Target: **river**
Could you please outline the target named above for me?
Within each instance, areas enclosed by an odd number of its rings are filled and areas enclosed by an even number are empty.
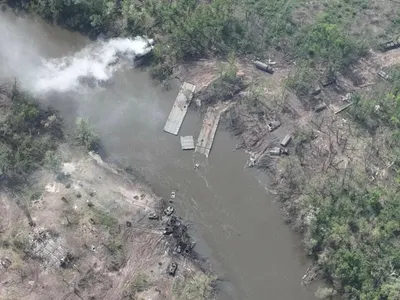
[[[147,72],[132,68],[131,64],[117,62],[112,69],[103,59],[110,47],[134,47],[130,45],[97,44],[80,35],[47,24],[41,20],[33,17],[18,18],[9,12],[1,12],[0,17],[0,77],[18,77],[23,87],[44,95],[45,101],[59,110],[68,124],[78,116],[88,117],[100,133],[106,153],[112,159],[131,166],[142,174],[160,196],[168,198],[172,190],[178,191],[174,203],[179,215],[188,220],[195,237],[198,241],[196,249],[201,255],[209,259],[218,275],[224,279],[219,296],[220,300],[258,300],[262,299],[281,300],[315,300],[314,291],[302,287],[300,283],[309,263],[302,250],[300,240],[285,224],[278,205],[262,184],[263,175],[244,168],[247,158],[245,153],[234,150],[237,142],[221,125],[217,133],[214,145],[208,160],[193,157],[193,153],[181,151],[178,137],[164,133],[162,129],[178,91],[178,85],[174,82],[168,90],[152,82]],[[107,87],[82,88],[75,73],[84,72],[99,72],[112,81]],[[199,135],[201,120],[196,110],[189,110],[179,135]],[[200,168],[194,171],[193,160],[201,162]]]

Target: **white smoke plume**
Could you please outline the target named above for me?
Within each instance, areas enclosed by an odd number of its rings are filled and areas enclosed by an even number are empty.
[[[93,42],[75,53],[63,49],[72,49],[88,42],[82,41],[75,45],[65,45],[70,41],[65,41],[57,35],[65,35],[64,31],[59,28],[53,32],[51,26],[43,24],[30,17],[22,18],[17,17],[10,12],[0,12],[0,78],[17,78],[23,87],[35,94],[41,95],[51,92],[78,92],[83,91],[82,87],[106,82],[111,79],[114,74],[126,64],[133,64],[133,58],[147,54],[152,50],[154,41],[143,37],[130,38],[117,38],[104,41]],[[75,43],[74,36],[70,42]],[[61,58],[58,53],[64,53]]]
[[[126,62],[132,64],[135,57],[143,56],[152,50],[153,41],[141,37],[137,37],[133,39],[123,38],[117,38],[106,41],[99,41],[89,45],[80,51],[73,55],[49,60],[43,60],[43,65],[37,70],[36,77],[37,80],[33,87],[35,93],[44,93],[54,91],[58,92],[77,91],[81,88],[83,82],[95,84],[108,81],[116,71],[123,67]]]

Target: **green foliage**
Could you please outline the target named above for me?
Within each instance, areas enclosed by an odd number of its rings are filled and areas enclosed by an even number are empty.
[[[400,133],[400,83],[399,85],[400,73],[398,70],[393,70],[389,72],[393,83],[389,84],[387,82],[383,82],[375,87],[373,92],[364,95],[358,94],[353,97],[354,105],[349,110],[349,114],[361,125],[372,133],[381,126],[389,128],[394,140]]]
[[[153,34],[160,37],[160,44],[155,46],[154,55],[154,60],[155,66],[154,73],[161,73],[165,76],[169,76],[177,62],[197,58],[204,57],[212,54],[225,55],[232,51],[248,51],[248,39],[246,43],[245,29],[242,24],[234,12],[238,4],[237,0],[218,0],[207,3],[194,0],[185,0],[181,1],[173,1],[168,5],[157,2],[149,7],[144,14],[153,20],[151,27],[142,30],[147,34]]]
[[[220,78],[225,82],[230,83],[234,83],[236,82],[238,78],[237,74],[238,70],[236,64],[236,58],[234,53],[230,53],[228,57],[228,62],[225,64],[221,64],[220,67]]]
[[[123,249],[120,239],[116,238],[111,238],[105,246],[111,255],[116,256],[122,255]]]
[[[31,245],[29,241],[29,237],[24,234],[25,233],[17,232],[13,232],[13,235],[11,239],[12,241],[12,248],[19,253],[23,254],[24,253],[28,252]]]
[[[175,66],[175,62],[173,54],[171,54],[171,50],[172,51],[168,45],[161,43],[157,43],[153,49],[153,65],[151,69],[150,68],[150,73],[152,77],[161,81],[168,79],[173,73],[173,70]],[[164,54],[168,53],[168,55]]]
[[[302,58],[312,59],[315,62],[327,64],[327,70],[335,71],[339,71],[350,65],[358,60],[360,56],[364,55],[366,51],[365,45],[360,41],[346,33],[345,29],[336,24],[330,23],[321,18],[314,24],[308,26],[301,30],[296,39],[296,44],[297,54]]]
[[[148,276],[145,274],[140,273],[136,275],[135,279],[126,283],[123,289],[123,299],[137,299],[136,296],[137,293],[140,293],[145,291],[148,290],[148,289],[150,285],[148,280],[149,280]]]
[[[47,150],[44,157],[44,161],[43,161],[45,166],[50,169],[57,173],[59,170],[60,172],[61,164],[61,159],[60,155],[57,151]]]
[[[317,85],[318,78],[311,64],[306,62],[301,62],[289,75],[286,83],[289,88],[295,92],[297,96],[304,97],[309,96],[310,93]]]
[[[9,2],[15,6],[29,8],[50,21],[74,30],[86,33],[92,36],[104,35],[109,36],[125,36],[148,35],[156,38],[158,42],[154,49],[153,60],[154,69],[152,73],[158,78],[164,79],[170,76],[176,63],[185,60],[213,55],[226,55],[233,51],[239,53],[264,53],[266,48],[271,44],[276,47],[280,47],[282,41],[294,32],[295,27],[291,21],[291,13],[295,1],[273,0],[248,0],[243,2],[236,0],[217,0],[208,2],[193,0],[170,1],[168,4],[161,0],[144,1],[128,0],[119,1],[105,0],[34,0],[27,2],[20,0]]]
[[[388,126],[394,129],[400,129],[400,95],[395,94],[389,91],[386,95],[382,95],[377,98],[372,98],[360,97],[356,103],[355,109],[353,109],[354,116],[360,121],[369,122],[365,119],[368,117],[373,119],[380,123],[380,124]]]
[[[105,211],[96,209],[92,210],[96,213],[100,224],[105,227],[110,231],[111,231],[118,227],[118,220],[109,213]]]
[[[383,285],[382,290],[382,294],[385,299],[398,300],[400,299],[400,278],[396,277],[393,277],[389,282]]]
[[[247,108],[250,113],[259,115],[260,119],[260,121],[263,121],[265,114],[268,110],[268,108],[264,105],[263,101],[265,101],[264,96],[264,91],[256,86],[252,86],[247,88],[246,87],[246,91],[244,95],[243,100],[247,106]]]
[[[25,179],[27,175],[45,163],[46,154],[56,150],[58,141],[62,138],[62,132],[56,120],[52,126],[44,126],[44,120],[55,113],[50,110],[45,110],[40,108],[29,95],[20,91],[15,84],[11,94],[11,99],[12,105],[4,120],[0,122],[0,134],[2,138],[0,144],[0,173],[7,178],[14,180],[21,180]]]
[[[1,142],[0,145],[0,176],[1,176],[8,173],[12,167],[12,160],[13,156],[11,147],[10,146],[6,144]]]
[[[200,3],[194,0],[184,0],[182,1],[174,1],[165,8],[161,9],[158,17],[163,23],[160,33],[168,34],[168,43],[175,52],[175,55],[178,60],[188,58],[204,56],[213,47],[217,47],[217,50],[223,50],[227,48],[229,44],[234,43],[235,35],[233,30],[229,36],[222,33],[231,31],[232,19],[232,7],[233,2],[228,0],[221,0],[213,1],[211,5]]]
[[[324,287],[326,288],[318,288],[318,289],[315,295],[319,299],[332,299],[330,298],[336,295],[336,291],[332,288],[328,288]]]
[[[244,45],[248,53],[250,49],[259,53],[270,46],[285,52],[288,50],[289,38],[297,31],[296,27],[291,18],[294,9],[296,5],[297,0],[246,0],[241,3],[237,10],[242,12],[244,15],[242,19],[245,34]]]
[[[95,36],[110,28],[112,22],[116,15],[116,6],[115,1],[107,0],[99,0],[95,1],[89,0],[38,0],[30,2],[30,8],[31,8],[45,18],[55,23],[63,25],[70,29],[77,30],[88,33],[90,35]]]
[[[173,288],[173,300],[184,300],[188,299],[197,300],[210,299],[213,291],[212,284],[214,279],[204,274],[193,275],[193,277],[187,276],[183,279],[179,278],[175,280]]]
[[[148,281],[148,277],[144,274],[138,274],[132,284],[132,288],[135,289],[136,292],[142,292],[148,289],[149,284]]]
[[[400,252],[398,246],[400,242],[400,199],[398,195],[398,187],[388,189],[377,186],[369,186],[365,184],[366,180],[363,175],[352,170],[339,176],[335,175],[321,186],[321,182],[311,188],[305,201],[307,206],[314,208],[309,229],[311,234],[307,235],[314,240],[311,244],[310,252],[318,259],[320,267],[328,278],[332,279],[339,291],[350,299],[393,299],[384,297],[393,291],[391,274],[398,274],[400,270]]]
[[[352,96],[353,105],[348,109],[348,114],[365,129],[373,141],[380,140],[379,145],[371,146],[370,152],[379,159],[389,160],[391,163],[390,174],[384,183],[370,181],[366,171],[350,169],[344,174],[336,174],[324,183],[319,182],[308,189],[306,200],[304,205],[310,213],[309,220],[311,220],[306,242],[310,251],[318,260],[320,266],[327,278],[331,279],[336,289],[348,299],[375,299],[380,300],[399,299],[400,287],[398,277],[400,273],[400,224],[399,169],[400,105],[398,75],[395,71],[389,71],[393,83],[382,82],[376,86],[374,90],[366,94],[356,94]]]
[[[311,130],[302,130],[295,133],[294,140],[295,153],[301,158],[305,155],[305,148],[304,146],[312,141],[315,137],[315,133]]]
[[[100,139],[99,137],[87,120],[83,118],[77,118],[76,124],[76,128],[74,136],[75,136],[75,140],[82,146],[86,148],[89,151],[96,151],[99,149],[100,145]]]

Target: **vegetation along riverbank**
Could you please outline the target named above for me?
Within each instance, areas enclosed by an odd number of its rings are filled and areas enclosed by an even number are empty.
[[[399,70],[400,56],[398,40],[400,3],[394,0],[302,1],[265,0],[253,1],[220,0],[210,1],[89,1],[44,0],[40,1],[8,1],[17,10],[34,11],[49,21],[87,34],[93,37],[105,37],[147,35],[157,41],[149,63],[153,75],[162,81],[174,75],[199,86],[196,96],[204,106],[229,104],[231,108],[224,116],[227,125],[240,140],[239,146],[251,154],[249,165],[266,170],[275,182],[274,189],[282,203],[290,224],[304,236],[305,249],[316,262],[304,279],[305,284],[316,277],[323,277],[333,288],[319,290],[319,296],[327,298],[337,294],[346,299],[400,299],[400,244],[399,154]],[[287,147],[289,155],[271,156],[271,149],[278,146],[287,134],[293,138]],[[253,63],[254,59],[264,62],[273,70],[272,74],[257,70]]]
[[[99,138],[85,119],[78,119],[75,128],[66,128],[57,112],[38,105],[38,101],[19,89],[16,83],[3,83],[0,89],[0,233],[0,258],[1,282],[0,299],[203,299],[212,299],[215,291],[215,278],[207,272],[193,250],[194,244],[181,219],[174,215],[173,209],[152,191],[147,184],[130,170],[103,161],[96,152],[100,146]]]

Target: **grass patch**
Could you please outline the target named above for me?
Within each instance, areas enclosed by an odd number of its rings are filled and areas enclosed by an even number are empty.
[[[133,280],[126,283],[123,289],[123,299],[137,299],[135,294],[140,293],[146,291],[150,286],[150,284],[148,280],[148,276],[144,274],[140,273],[135,276],[134,280]]]
[[[210,299],[214,290],[212,284],[214,279],[204,274],[197,274],[199,275],[185,277],[184,279],[177,278],[174,283],[173,290],[174,299],[179,300],[188,300],[186,299],[199,300]]]

